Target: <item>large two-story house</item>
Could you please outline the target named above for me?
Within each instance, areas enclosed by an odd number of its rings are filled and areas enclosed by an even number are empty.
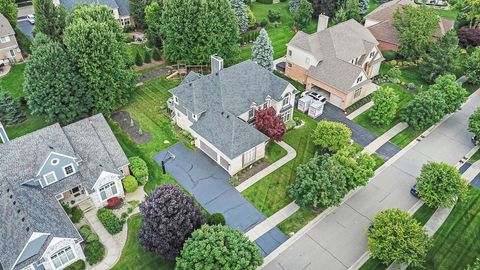
[[[0,62],[7,63],[14,63],[23,60],[23,56],[22,55],[15,36],[15,32],[9,22],[4,15],[0,13]]]
[[[105,5],[111,9],[115,19],[118,20],[122,27],[133,23],[130,13],[129,0],[53,0],[53,3],[58,6],[58,5],[62,5],[69,10],[73,9],[74,5],[79,4],[100,4]]]
[[[4,142],[0,147],[0,270],[17,270],[62,269],[79,259],[85,259],[80,244],[83,240],[61,205],[62,202],[71,206],[88,203],[90,207],[97,208],[104,206],[109,198],[124,196],[122,179],[129,174],[127,158],[102,115],[97,115],[63,127],[55,124],[13,140],[9,141],[5,132],[0,132]]]
[[[212,73],[204,76],[198,73],[190,72],[179,86],[170,90],[173,96],[169,102],[170,107],[173,111],[173,119],[181,128],[190,132],[195,139],[195,145],[232,175],[265,156],[265,146],[269,138],[259,131],[253,126],[255,119],[255,110],[262,108],[273,107],[285,122],[292,119],[295,95],[298,91],[288,82],[282,79],[250,60],[235,65],[227,68],[223,68],[223,59],[217,56],[212,56]]]
[[[287,45],[285,74],[290,77],[305,85],[307,90],[311,90],[322,94],[332,104],[343,109],[348,107],[377,88],[369,79],[378,74],[381,63],[384,59],[378,48],[378,42],[368,29],[352,19],[328,28],[328,17],[320,14],[317,32],[312,34],[306,34],[300,30]]]

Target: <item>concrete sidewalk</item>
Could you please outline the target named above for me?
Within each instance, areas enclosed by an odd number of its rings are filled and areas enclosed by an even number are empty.
[[[286,206],[253,228],[246,233],[246,236],[252,241],[254,241],[263,235],[267,232],[274,228],[279,224],[290,216],[294,214],[300,207],[294,202],[292,202]]]
[[[235,188],[240,192],[242,192],[271,173],[279,168],[296,157],[296,150],[284,142],[282,140],[281,142],[277,142],[277,145],[278,144],[287,151],[287,154],[279,160],[262,170],[243,182]]]
[[[408,123],[402,122],[393,127],[387,131],[364,148],[362,152],[370,154],[374,153],[392,138],[399,133],[408,127]]]
[[[373,101],[369,101],[369,102],[365,104],[353,112],[347,115],[347,119],[352,120],[370,108],[374,105]]]

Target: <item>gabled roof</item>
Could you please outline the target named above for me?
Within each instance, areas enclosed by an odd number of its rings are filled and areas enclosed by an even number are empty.
[[[243,153],[268,140],[268,137],[259,131],[227,111],[224,112],[212,110],[204,113],[200,119],[191,126],[192,129],[213,145],[219,150],[231,159],[235,158]]]
[[[2,220],[0,224],[0,262],[5,270],[11,269],[33,232],[47,233],[54,237],[81,239],[77,231],[54,196],[81,184],[87,188],[92,188],[102,171],[107,171],[119,174],[118,168],[128,164],[128,160],[109,127],[103,115],[99,114],[64,127],[55,124],[0,145],[0,216]],[[73,157],[80,161],[77,173],[43,188],[34,184],[37,172],[51,152],[55,152]],[[28,264],[31,261],[27,259],[24,264]],[[14,269],[20,268],[23,264],[21,264]]]
[[[66,7],[67,9],[72,10],[75,5],[80,4],[100,4],[105,5],[110,8],[113,9],[118,9],[119,15],[122,16],[128,16],[130,15],[130,11],[129,2],[128,0],[60,0],[60,4]]]
[[[4,15],[0,13],[0,37],[5,36],[12,35],[16,34],[15,33],[12,27]]]
[[[198,114],[206,111],[211,108],[215,108],[220,111],[228,111],[237,116],[248,111],[254,101],[258,105],[263,104],[268,95],[275,100],[280,100],[282,95],[290,82],[282,79],[250,60],[243,62],[221,70],[216,74],[211,74],[204,76],[195,73],[191,73],[185,78],[184,82],[177,87],[170,90],[170,92],[181,100],[183,106],[194,114]]]
[[[118,8],[119,15],[122,16],[128,16],[130,15],[130,11],[129,2],[128,0],[115,0],[117,4]]]

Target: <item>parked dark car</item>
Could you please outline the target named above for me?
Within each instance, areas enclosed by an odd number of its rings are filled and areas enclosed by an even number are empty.
[[[414,197],[419,198],[420,198],[419,192],[417,190],[417,185],[415,184],[410,190],[410,192]]]

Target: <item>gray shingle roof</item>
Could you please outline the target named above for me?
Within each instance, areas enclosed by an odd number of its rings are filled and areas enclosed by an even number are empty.
[[[201,118],[190,127],[223,153],[231,159],[235,158],[250,149],[268,140],[268,137],[253,127],[241,120],[231,113],[211,110],[203,114]]]
[[[118,168],[129,163],[103,116],[99,114],[64,127],[55,124],[0,145],[0,216],[2,220],[0,228],[0,262],[4,269],[11,269],[33,232],[48,233],[53,237],[60,237],[82,239],[59,203],[54,196],[81,184],[91,189],[103,170],[119,174]],[[78,173],[68,177],[44,188],[37,185],[24,185],[25,182],[36,178],[36,175],[51,152],[55,152],[74,157],[81,161]],[[16,266],[15,270],[27,264],[37,257],[35,256]]]
[[[121,16],[130,16],[130,12],[129,1],[127,0],[115,0],[117,4],[120,17]]]
[[[12,27],[4,15],[0,13],[0,36],[5,36],[12,35],[15,33]]]
[[[79,4],[102,4],[107,6],[113,9],[118,9],[119,7],[116,1],[114,0],[60,0],[60,4],[61,4],[70,10],[73,9],[74,5]]]

